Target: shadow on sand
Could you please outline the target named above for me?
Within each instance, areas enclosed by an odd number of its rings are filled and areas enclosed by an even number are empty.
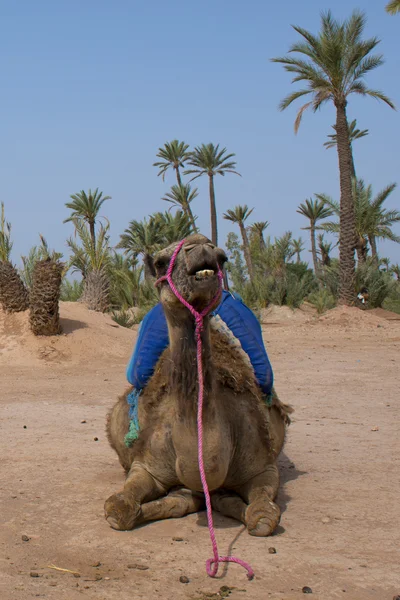
[[[72,334],[71,333],[76,330],[87,328],[87,324],[84,322],[76,320],[65,318],[60,318],[60,322],[62,329],[62,333],[66,335]]]
[[[279,455],[278,464],[280,475],[280,486],[276,502],[279,506],[281,510],[281,513],[284,513],[291,498],[286,489],[286,483],[296,480],[299,477],[307,473],[306,471],[301,471],[296,468],[293,462],[287,456],[284,451]]]

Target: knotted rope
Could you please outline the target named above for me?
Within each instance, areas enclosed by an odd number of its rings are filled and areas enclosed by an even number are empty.
[[[213,550],[213,558],[206,560],[206,569],[207,573],[210,577],[214,577],[218,574],[219,563],[226,562],[231,562],[236,563],[244,567],[247,571],[247,576],[250,581],[254,576],[254,572],[249,564],[240,559],[233,556],[229,556],[223,557],[219,556],[212,515],[212,509],[210,495],[206,479],[203,454],[203,425],[202,421],[204,390],[204,383],[202,359],[202,343],[201,334],[204,326],[203,322],[204,318],[209,312],[221,293],[222,287],[223,275],[221,270],[218,266],[218,274],[219,285],[217,293],[209,304],[200,312],[196,311],[182,296],[177,289],[172,279],[172,274],[177,256],[185,242],[185,238],[178,245],[172,255],[166,274],[157,280],[155,285],[159,285],[163,281],[167,281],[173,293],[184,306],[188,309],[195,319],[195,337],[197,345],[198,393],[198,407],[197,416],[198,438],[198,462],[201,481],[205,497],[209,532]]]

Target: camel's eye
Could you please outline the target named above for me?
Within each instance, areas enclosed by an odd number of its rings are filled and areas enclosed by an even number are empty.
[[[154,264],[155,268],[160,270],[164,268],[168,265],[169,262],[169,258],[167,257],[158,257],[154,262]]]
[[[195,249],[196,244],[188,244],[190,245],[185,245],[184,247],[184,251],[187,252],[193,249],[194,247]]]

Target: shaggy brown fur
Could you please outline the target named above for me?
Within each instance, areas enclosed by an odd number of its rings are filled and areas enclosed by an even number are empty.
[[[197,453],[197,376],[193,318],[173,295],[167,284],[163,284],[160,294],[169,327],[170,345],[158,362],[153,376],[140,397],[139,406],[140,436],[131,449],[125,446],[124,439],[129,427],[128,407],[124,393],[109,414],[107,426],[108,438],[127,474],[124,490],[110,497],[105,504],[106,519],[115,529],[130,529],[138,524],[151,520],[180,516],[204,508]],[[280,483],[276,460],[284,442],[285,426],[290,408],[280,403],[275,394],[272,408],[266,407],[252,370],[236,348],[228,344],[224,334],[211,330],[207,318],[202,336],[205,383],[205,400],[203,413],[204,463],[214,509],[244,522],[252,535],[268,536],[279,522],[280,512],[274,500]],[[187,301],[201,309],[209,304],[219,288],[216,274],[205,281],[198,281],[193,274],[206,268],[216,270],[225,260],[224,252],[213,247],[207,238],[197,235],[190,237],[179,254],[174,271],[174,282]],[[157,277],[164,273],[174,249],[173,245],[156,257]]]

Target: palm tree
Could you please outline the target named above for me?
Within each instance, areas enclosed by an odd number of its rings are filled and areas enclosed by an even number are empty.
[[[348,124],[350,145],[356,140],[366,136],[369,134],[369,129],[361,130],[357,128],[357,123],[356,118]],[[327,137],[331,139],[323,144],[327,149],[329,149],[337,146],[337,140],[336,127],[334,124],[332,127],[336,133],[330,134]]]
[[[183,185],[182,184],[178,185],[173,185],[170,192],[165,194],[165,196],[161,199],[174,205],[182,209],[187,216],[191,224],[193,232],[198,232],[197,228],[195,224],[195,218],[193,215],[190,204],[198,195],[197,187],[192,190],[190,184]]]
[[[181,142],[175,139],[171,142],[165,143],[164,147],[160,148],[156,156],[162,159],[162,160],[153,164],[155,166],[159,168],[158,176],[162,175],[162,179],[164,182],[166,173],[171,167],[175,170],[178,186],[182,185],[180,170],[184,168],[186,162],[189,157],[189,153],[188,151],[189,145],[183,142]]]
[[[386,257],[379,259],[379,266],[385,267],[384,268],[383,270],[386,272],[389,272],[390,268],[390,259]]]
[[[142,266],[138,266],[136,259],[132,259],[124,256],[114,251],[114,255],[111,258],[111,266],[110,270],[111,280],[111,295],[112,305],[116,308],[122,310],[126,310],[134,306],[138,306],[139,302],[141,278],[143,270]]]
[[[64,264],[60,263],[58,259],[52,258],[48,252],[47,257],[36,262],[33,269],[33,281],[32,288],[30,292],[30,315],[29,320],[31,329],[34,335],[45,335],[49,336],[61,334],[62,330],[59,315],[59,302],[62,282],[64,271]]]
[[[253,268],[248,237],[245,225],[244,224],[254,209],[249,209],[247,205],[237,205],[234,209],[230,209],[223,215],[224,219],[225,219],[238,224],[240,231],[243,243],[243,249],[250,280],[253,281]]]
[[[396,188],[396,184],[391,184],[387,186],[373,198],[372,185],[366,185],[362,179],[353,182],[353,194],[355,206],[356,232],[356,242],[355,246],[357,251],[358,261],[361,263],[365,262],[368,251],[368,241],[371,247],[372,256],[377,259],[377,239],[388,239],[395,242],[400,243],[400,236],[397,236],[392,230],[392,226],[396,223],[400,222],[400,212],[394,209],[390,210],[385,209],[383,205],[389,196]],[[340,218],[340,205],[326,194],[318,194],[315,196],[332,209],[332,213]],[[322,228],[327,231],[339,235],[340,229],[339,221],[334,221],[323,224]]]
[[[196,147],[189,157],[188,164],[196,168],[185,171],[185,175],[195,175],[191,181],[203,175],[208,175],[209,179],[210,212],[211,218],[211,237],[213,244],[217,245],[218,241],[216,204],[215,200],[214,177],[217,175],[225,176],[227,172],[241,175],[235,170],[236,166],[236,162],[231,160],[236,154],[226,154],[226,147],[219,151],[219,144],[215,145],[211,143]]]
[[[339,162],[340,186],[340,302],[344,304],[352,304],[354,300],[355,274],[354,244],[355,230],[354,202],[352,196],[352,155],[346,109],[349,95],[354,94],[371,97],[381,100],[394,109],[394,106],[390,99],[380,91],[369,89],[364,82],[365,74],[383,64],[383,56],[370,54],[380,41],[375,37],[367,40],[362,39],[366,22],[365,14],[355,11],[344,23],[334,19],[330,11],[322,14],[321,32],[316,36],[301,27],[294,27],[295,31],[303,38],[300,42],[293,44],[288,52],[300,54],[299,59],[289,56],[274,58],[273,61],[283,64],[287,71],[294,74],[293,82],[304,81],[305,87],[288,95],[280,104],[280,109],[284,110],[296,100],[307,95],[311,95],[311,100],[302,106],[298,112],[295,122],[295,132],[297,132],[304,112],[309,108],[315,112],[328,101],[333,102],[336,110],[336,121],[337,149]]]
[[[251,225],[249,229],[252,235],[256,236],[255,237],[258,241],[260,251],[265,250],[266,246],[265,240],[263,235],[264,231],[268,228],[269,224],[268,220],[263,222],[256,222]]]
[[[389,14],[394,15],[400,12],[400,0],[391,0],[386,6],[386,10]]]
[[[145,219],[141,221],[132,220],[129,224],[129,226],[120,237],[120,241],[117,246],[117,248],[123,249],[125,254],[130,255],[133,259],[140,255],[143,259],[145,270],[145,279],[150,280],[152,276],[148,258],[162,246],[164,239],[164,234],[163,225],[159,218],[155,218],[154,216],[150,216],[149,220]]]
[[[300,204],[298,209],[296,212],[308,218],[311,226],[302,228],[302,229],[310,231],[311,245],[311,249],[313,261],[315,275],[319,276],[319,267],[316,246],[315,231],[321,228],[316,225],[319,221],[333,215],[332,209],[326,206],[322,200],[318,200],[307,199],[305,202]]]
[[[101,207],[105,201],[112,198],[109,196],[103,196],[103,192],[99,192],[97,187],[93,193],[90,188],[88,194],[83,190],[76,194],[70,196],[73,202],[66,203],[65,206],[73,211],[70,217],[64,220],[64,223],[79,220],[88,223],[93,247],[93,249],[96,245],[96,241],[95,226]]]
[[[20,269],[20,274],[23,282],[28,290],[31,291],[33,286],[33,276],[35,265],[37,262],[49,259],[58,263],[63,255],[53,250],[51,252],[45,238],[40,234],[38,235],[42,243],[38,246],[33,246],[30,250],[27,256],[21,256],[23,267],[23,269]]]
[[[398,282],[400,282],[400,266],[399,264],[396,264],[392,265],[390,270],[392,274],[394,274],[395,275]]]
[[[330,266],[331,262],[331,259],[330,254],[333,248],[332,243],[328,242],[326,242],[324,238],[324,234],[319,234],[317,238],[318,240],[318,245],[319,251],[321,255],[321,262],[323,267],[328,266]]]
[[[280,238],[275,238],[274,244],[279,256],[281,257],[283,264],[285,264],[292,258],[294,254],[292,240],[292,232],[288,231],[283,234]]]
[[[9,261],[13,244],[11,240],[11,224],[5,221],[5,211],[4,204],[2,201],[1,205],[0,226],[0,261]]]
[[[287,262],[293,257],[294,254],[292,242],[292,231],[287,231],[280,237],[274,239],[274,243],[270,245],[267,249],[266,261],[267,265],[267,274],[271,273],[279,277],[284,276],[286,269]],[[284,295],[286,295],[285,291]]]
[[[291,240],[293,250],[297,257],[296,262],[299,264],[301,261],[301,253],[305,248],[304,243],[301,237],[300,238]]]
[[[99,233],[96,239],[96,244],[93,246],[90,230],[86,224],[77,218],[73,223],[78,237],[82,246],[80,246],[75,237],[71,237],[67,240],[67,244],[72,253],[70,266],[74,266],[74,256],[76,253],[79,257],[82,253],[85,257],[85,262],[87,266],[86,276],[92,270],[98,270],[107,269],[110,263],[111,256],[110,251],[110,239],[109,232],[110,226],[107,222],[106,226],[100,225]],[[81,274],[85,277],[83,273]]]
[[[364,130],[357,129],[356,124],[356,119],[355,119],[349,123],[349,136],[351,151],[352,149],[352,145],[355,140],[359,139],[368,135],[369,131],[368,129]],[[328,135],[329,141],[325,142],[323,145],[328,149],[332,148],[337,146],[337,134],[336,133]],[[355,164],[354,166],[353,152],[351,152],[352,164],[352,177],[356,177]],[[336,132],[336,126],[334,125],[332,127]]]
[[[0,261],[0,304],[5,312],[11,312],[9,313],[24,311],[29,307],[29,294],[15,266],[9,261]]]
[[[80,241],[81,245],[77,242],[76,238],[71,237],[67,240],[67,244],[71,251],[71,257],[69,263],[69,267],[81,272],[84,280],[84,288],[82,299],[89,309],[101,312],[108,310],[110,301],[110,283],[109,270],[111,262],[111,250],[109,240],[109,224],[101,225],[94,245],[89,226],[81,219],[76,218],[73,222],[76,233]]]
[[[26,310],[28,307],[28,292],[16,268],[10,261],[12,248],[13,244],[11,240],[11,224],[5,220],[4,203],[1,203],[0,228],[0,304],[5,312],[17,312]]]
[[[181,240],[192,234],[192,225],[187,214],[185,214],[182,210],[178,210],[173,215],[168,211],[155,213],[152,217],[157,220],[160,225],[162,233],[162,244],[165,246]]]

